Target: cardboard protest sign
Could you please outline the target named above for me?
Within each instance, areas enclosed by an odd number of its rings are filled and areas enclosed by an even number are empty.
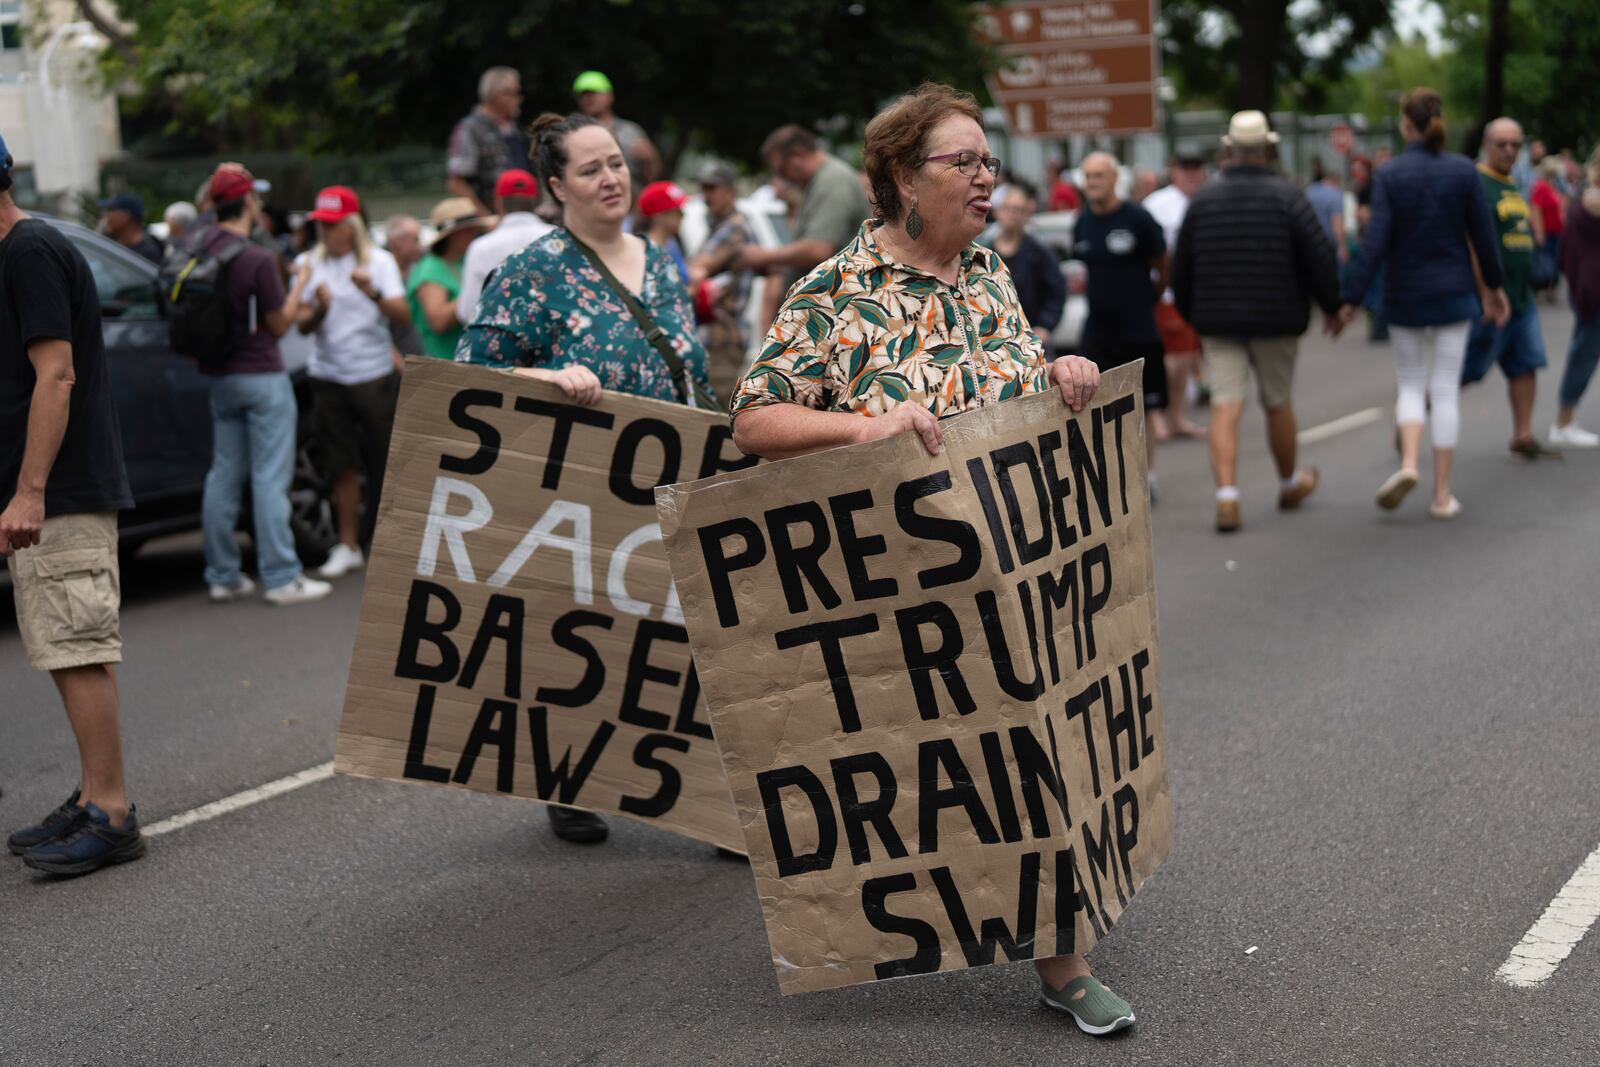
[[[707,701],[751,856],[780,986],[785,993],[1088,950],[1110,927],[1171,848],[1171,805],[1166,782],[1140,366],[1104,374],[1094,406],[1074,417],[1055,391],[980,409],[946,421],[943,454],[930,457],[913,433],[657,490],[661,524]]]
[[[335,769],[348,774],[460,786],[624,815],[712,843],[743,850],[740,830],[704,706],[656,524],[654,486],[751,465],[734,447],[725,416],[668,403],[609,394],[595,408],[569,405],[557,387],[516,375],[433,360],[409,360],[406,367],[336,753]]]

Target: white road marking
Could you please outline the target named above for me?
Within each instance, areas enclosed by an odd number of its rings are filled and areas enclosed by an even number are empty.
[[[215,818],[329,778],[334,774],[332,761],[325,763],[185,812],[144,828],[142,832],[146,836],[157,836]]]
[[[1297,442],[1302,445],[1313,444],[1368,425],[1381,419],[1383,415],[1383,408],[1368,408],[1298,432]]]
[[[1547,980],[1581,941],[1600,915],[1600,847],[1598,845],[1563,887],[1498,970],[1495,976],[1505,984],[1520,988],[1535,988]]]

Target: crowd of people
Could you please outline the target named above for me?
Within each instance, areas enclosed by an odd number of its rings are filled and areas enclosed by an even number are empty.
[[[105,233],[167,270],[221,264],[229,345],[211,361],[214,455],[204,500],[205,583],[219,603],[254,594],[234,537],[244,488],[250,486],[259,575],[272,604],[310,603],[365,563],[406,354],[499,368],[548,382],[585,406],[609,390],[728,412],[738,448],[771,460],[909,432],[938,454],[944,417],[1053,388],[1074,411],[1091,401],[1103,370],[1141,360],[1151,450],[1157,440],[1208,435],[1219,532],[1239,530],[1238,433],[1253,374],[1285,511],[1295,510],[1319,487],[1317,470],[1297,465],[1293,387],[1298,348],[1316,306],[1336,338],[1366,306],[1394,344],[1400,467],[1376,490],[1377,505],[1393,510],[1418,483],[1423,427],[1432,422],[1434,518],[1461,514],[1449,480],[1460,429],[1459,389],[1499,365],[1508,381],[1515,455],[1534,461],[1556,454],[1533,435],[1534,375],[1546,365],[1535,297],[1541,256],[1563,272],[1578,317],[1550,437],[1571,448],[1600,444],[1573,416],[1600,356],[1600,153],[1579,187],[1546,158],[1519,184],[1524,132],[1509,118],[1490,124],[1479,165],[1444,151],[1444,111],[1438,94],[1417,88],[1402,101],[1403,152],[1376,166],[1352,159],[1353,220],[1338,175],[1322,171],[1304,191],[1280,172],[1268,116],[1249,110],[1232,116],[1216,175],[1198,155],[1173,158],[1165,185],[1098,151],[1082,159],[1075,187],[1056,163],[1038,195],[991,154],[976,101],[943,85],[926,85],[890,104],[865,129],[863,176],[800,125],[779,126],[760,148],[775,197],[793,209],[788,243],[763,248],[739,206],[735,170],[712,160],[696,173],[708,235],[686,249],[681,232],[689,194],[661,174],[662,157],[645,131],[616,115],[613,83],[595,70],[574,80],[575,109],[522,124],[517,72],[499,67],[482,75],[477,105],[450,136],[445,194],[427,218],[390,217],[383,248],[370,235],[357,190],[336,184],[316,194],[309,245],[287,244],[262,202],[263,185],[240,163],[218,165],[189,211],[167,211],[174,247],[154,250],[136,197],[106,203]],[[9,838],[10,848],[39,870],[77,874],[143,854],[136,812],[122,787],[115,664],[119,659],[115,513],[130,504],[106,383],[97,298],[82,254],[10,201],[10,158],[0,145],[0,314],[20,328],[0,335],[0,359],[38,384],[5,402],[28,415],[0,441],[0,484],[17,486],[0,516],[0,550],[10,555],[21,629],[31,663],[54,674],[83,755],[79,789],[54,813]],[[315,431],[333,488],[339,541],[313,578],[296,555],[286,507],[298,415],[277,342],[292,328],[308,336]],[[1130,1026],[1134,1012],[1075,955],[1037,960],[1042,999],[1097,1035]],[[1028,230],[1039,201],[1075,212],[1071,255],[1086,267],[1088,318],[1077,353],[1055,353],[1050,339],[1067,298],[1060,263]],[[600,815],[551,805],[551,827],[566,841],[599,843],[608,833]],[[748,365],[752,282],[775,279],[758,356]],[[68,628],[46,622],[63,577],[82,576]],[[1201,373],[1210,395],[1210,426],[1201,431],[1182,404]]]

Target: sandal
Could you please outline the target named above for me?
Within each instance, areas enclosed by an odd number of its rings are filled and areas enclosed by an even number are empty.
[[[1081,1031],[1096,1036],[1103,1036],[1131,1027],[1136,1020],[1130,1005],[1112,992],[1091,975],[1085,975],[1074,979],[1057,991],[1041,978],[1041,1000],[1047,1007],[1070,1014]],[[1084,995],[1076,996],[1081,989]]]
[[[1401,468],[1388,478],[1380,488],[1376,496],[1378,506],[1387,510],[1392,510],[1398,507],[1408,493],[1418,484],[1419,476],[1418,471]]]
[[[1430,514],[1432,518],[1440,520],[1453,520],[1462,512],[1462,506],[1459,500],[1452,495],[1444,506],[1434,504],[1430,506]]]

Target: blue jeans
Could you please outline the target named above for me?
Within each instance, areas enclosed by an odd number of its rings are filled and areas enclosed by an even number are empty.
[[[1574,330],[1567,354],[1560,390],[1560,406],[1566,409],[1575,409],[1600,361],[1600,313],[1586,320],[1575,316]]]
[[[250,484],[258,565],[264,586],[270,590],[290,583],[301,573],[290,524],[289,492],[295,452],[298,413],[293,388],[286,373],[220,375],[211,381],[211,407],[213,427],[213,457],[205,483],[202,514],[207,583],[233,586],[240,578],[240,551],[234,535],[246,483]]]
[[[1537,307],[1533,303],[1514,313],[1504,328],[1480,321],[1474,323],[1469,339],[1462,375],[1462,385],[1472,384],[1482,380],[1493,366],[1498,364],[1508,380],[1531,374],[1547,366]]]

